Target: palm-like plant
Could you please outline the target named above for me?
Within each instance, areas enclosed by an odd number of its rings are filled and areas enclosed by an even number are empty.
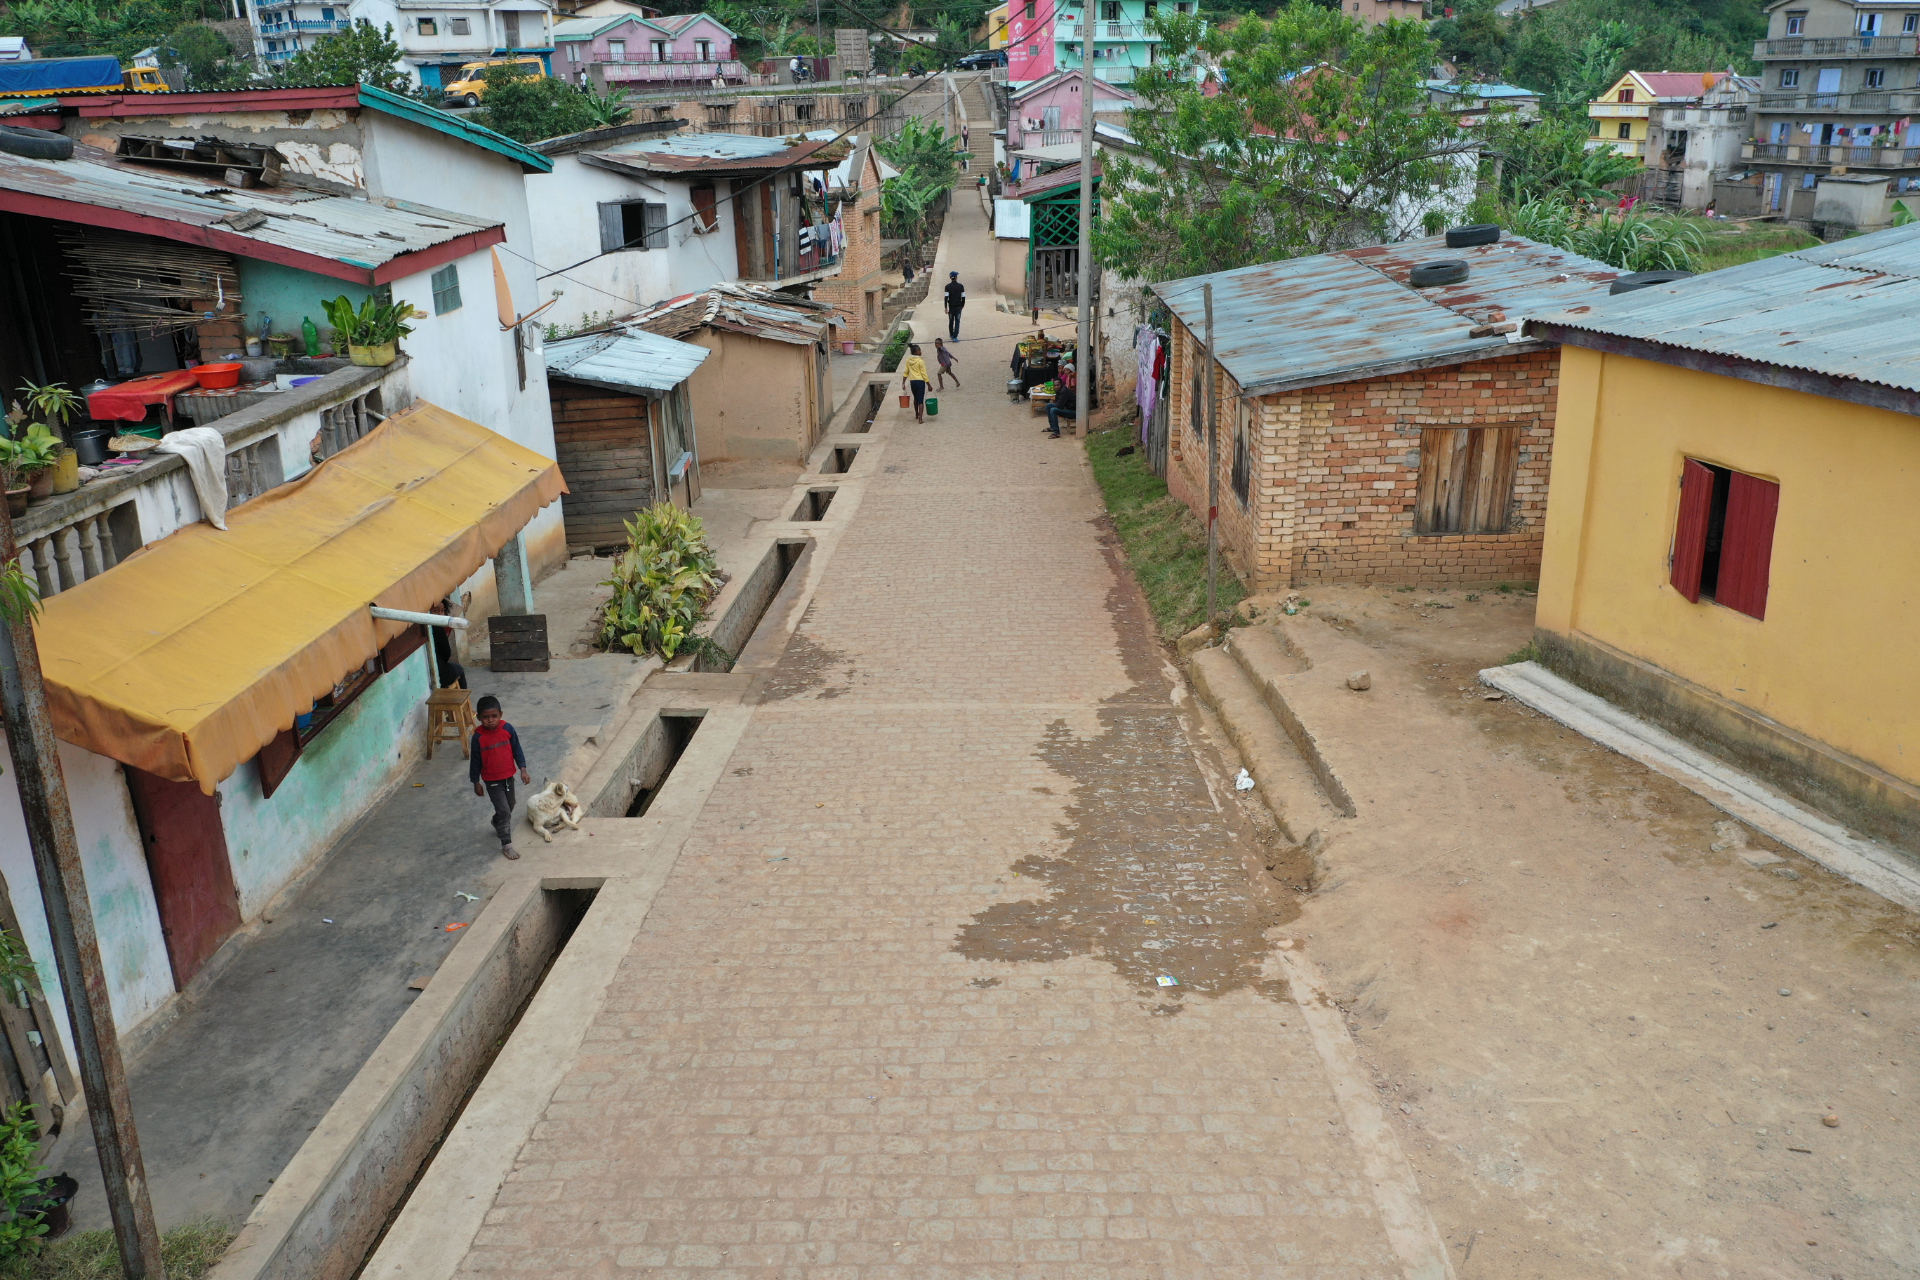
[[[601,584],[614,589],[602,612],[601,644],[606,649],[624,648],[637,655],[656,654],[669,661],[687,647],[720,578],[700,519],[665,501],[640,512],[626,522],[628,545],[615,562],[611,577]]]

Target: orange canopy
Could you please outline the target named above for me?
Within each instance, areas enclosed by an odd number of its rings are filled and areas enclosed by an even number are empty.
[[[110,571],[47,600],[36,628],[54,726],[60,739],[172,780],[196,780],[207,794],[343,678],[375,656],[407,624],[373,619],[369,605],[423,612],[458,586],[566,489],[556,463],[474,422],[419,401],[306,475],[233,509],[226,533],[199,522],[146,547]]]

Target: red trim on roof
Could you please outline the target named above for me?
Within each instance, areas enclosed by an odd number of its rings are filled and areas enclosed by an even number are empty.
[[[357,85],[158,94],[131,94],[62,99],[61,106],[75,108],[83,118],[137,117],[228,110],[298,110],[355,108],[361,105]]]
[[[198,244],[249,259],[273,262],[358,284],[373,285],[435,268],[505,239],[504,227],[497,226],[391,259],[387,263],[371,268],[284,247],[233,232],[221,226],[187,223],[41,195],[0,189],[0,210],[150,235],[177,242]]]
[[[373,283],[384,284],[408,275],[433,270],[495,244],[503,243],[506,238],[504,226],[496,226],[396,257],[373,271]]]

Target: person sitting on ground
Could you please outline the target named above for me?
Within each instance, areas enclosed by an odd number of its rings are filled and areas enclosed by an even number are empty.
[[[936,389],[943,389],[945,380],[951,376],[957,388],[962,385],[953,367],[958,359],[945,344],[944,339],[936,337],[934,344],[939,369]]]
[[[1060,419],[1066,418],[1077,422],[1077,407],[1076,390],[1072,380],[1073,368],[1072,364],[1063,364],[1060,368],[1060,374],[1057,380],[1055,397],[1047,409],[1048,426],[1047,431],[1051,438],[1061,438]]]
[[[903,387],[911,392],[916,422],[924,423],[924,407],[929,384],[929,374],[919,344],[910,344],[909,353],[900,366],[903,379]]]

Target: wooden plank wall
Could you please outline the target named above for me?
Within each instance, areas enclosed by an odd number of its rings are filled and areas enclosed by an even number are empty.
[[[571,492],[562,502],[568,545],[573,548],[614,546],[625,542],[624,520],[655,501],[646,398],[553,379],[549,381],[558,462]]]

